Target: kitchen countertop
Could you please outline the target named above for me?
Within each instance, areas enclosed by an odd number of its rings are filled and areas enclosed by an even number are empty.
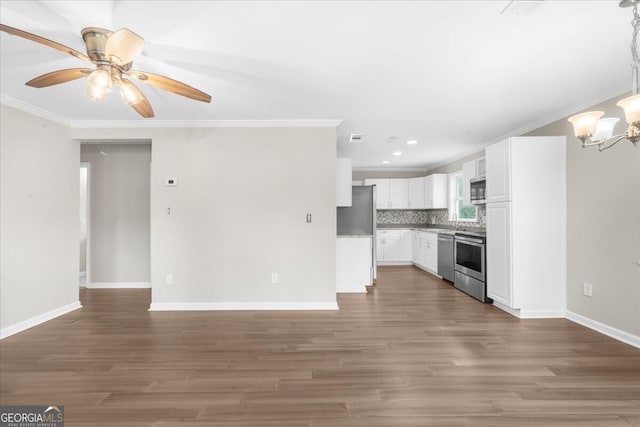
[[[409,229],[413,230],[430,232],[434,232],[444,234],[455,234],[456,231],[462,231],[477,232],[482,233],[486,232],[486,228],[474,227],[467,227],[469,228],[460,227],[456,230],[454,227],[450,227],[441,225],[415,224],[378,224],[377,227],[378,230]]]
[[[370,234],[339,234],[338,233],[337,238],[371,238],[374,237]]]

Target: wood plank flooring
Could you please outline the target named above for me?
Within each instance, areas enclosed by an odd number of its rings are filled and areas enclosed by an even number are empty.
[[[640,350],[565,320],[520,320],[455,290],[450,284],[413,267],[380,267],[378,284],[367,294],[339,294],[340,312],[147,312],[151,296],[149,290],[83,290],[80,295],[84,308],[4,340],[0,342],[0,405],[65,405],[66,426],[338,426],[640,426]]]

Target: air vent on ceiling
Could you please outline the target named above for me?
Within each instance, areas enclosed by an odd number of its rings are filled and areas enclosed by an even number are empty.
[[[502,10],[501,14],[506,16],[513,15],[532,15],[542,4],[544,0],[513,0],[508,3],[508,5]]]
[[[362,134],[351,134],[350,137],[349,142],[362,142],[364,139],[364,135]]]

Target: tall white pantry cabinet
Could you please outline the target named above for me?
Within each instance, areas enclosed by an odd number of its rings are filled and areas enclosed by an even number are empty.
[[[566,169],[565,153],[566,137],[513,137],[486,148],[487,283],[487,293],[497,307],[521,318],[546,317],[563,317],[566,306]]]

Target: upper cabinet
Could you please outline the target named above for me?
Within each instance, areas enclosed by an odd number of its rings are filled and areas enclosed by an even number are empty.
[[[470,190],[471,184],[471,180],[477,178],[481,178],[486,176],[486,156],[478,159],[468,161],[463,164],[463,203],[466,207],[472,205],[471,200],[471,194]]]
[[[429,176],[407,179],[368,179],[364,180],[364,185],[376,185],[376,205],[377,209],[443,209],[448,207],[448,178],[447,174],[434,174]]]
[[[476,178],[477,163],[476,160],[471,160],[463,164],[463,205],[467,206],[471,206],[470,193],[470,180]]]
[[[336,205],[339,207],[347,207],[352,206],[352,169],[351,160],[347,158],[338,158],[336,166]]]
[[[416,178],[410,178],[408,181],[408,185],[409,189],[408,194],[409,195],[408,206],[411,209],[425,209],[425,177],[418,177]]]
[[[483,157],[476,160],[476,176],[477,178],[482,177],[486,177],[486,157]]]
[[[485,151],[486,155],[486,189],[485,198],[487,203],[511,201],[511,147],[510,140],[506,140],[499,143],[487,147]]]
[[[408,181],[405,179],[366,179],[364,182],[365,185],[376,185],[376,209],[408,209]]]
[[[448,207],[448,178],[447,174],[432,174],[424,178],[425,194],[425,209],[444,209]]]

